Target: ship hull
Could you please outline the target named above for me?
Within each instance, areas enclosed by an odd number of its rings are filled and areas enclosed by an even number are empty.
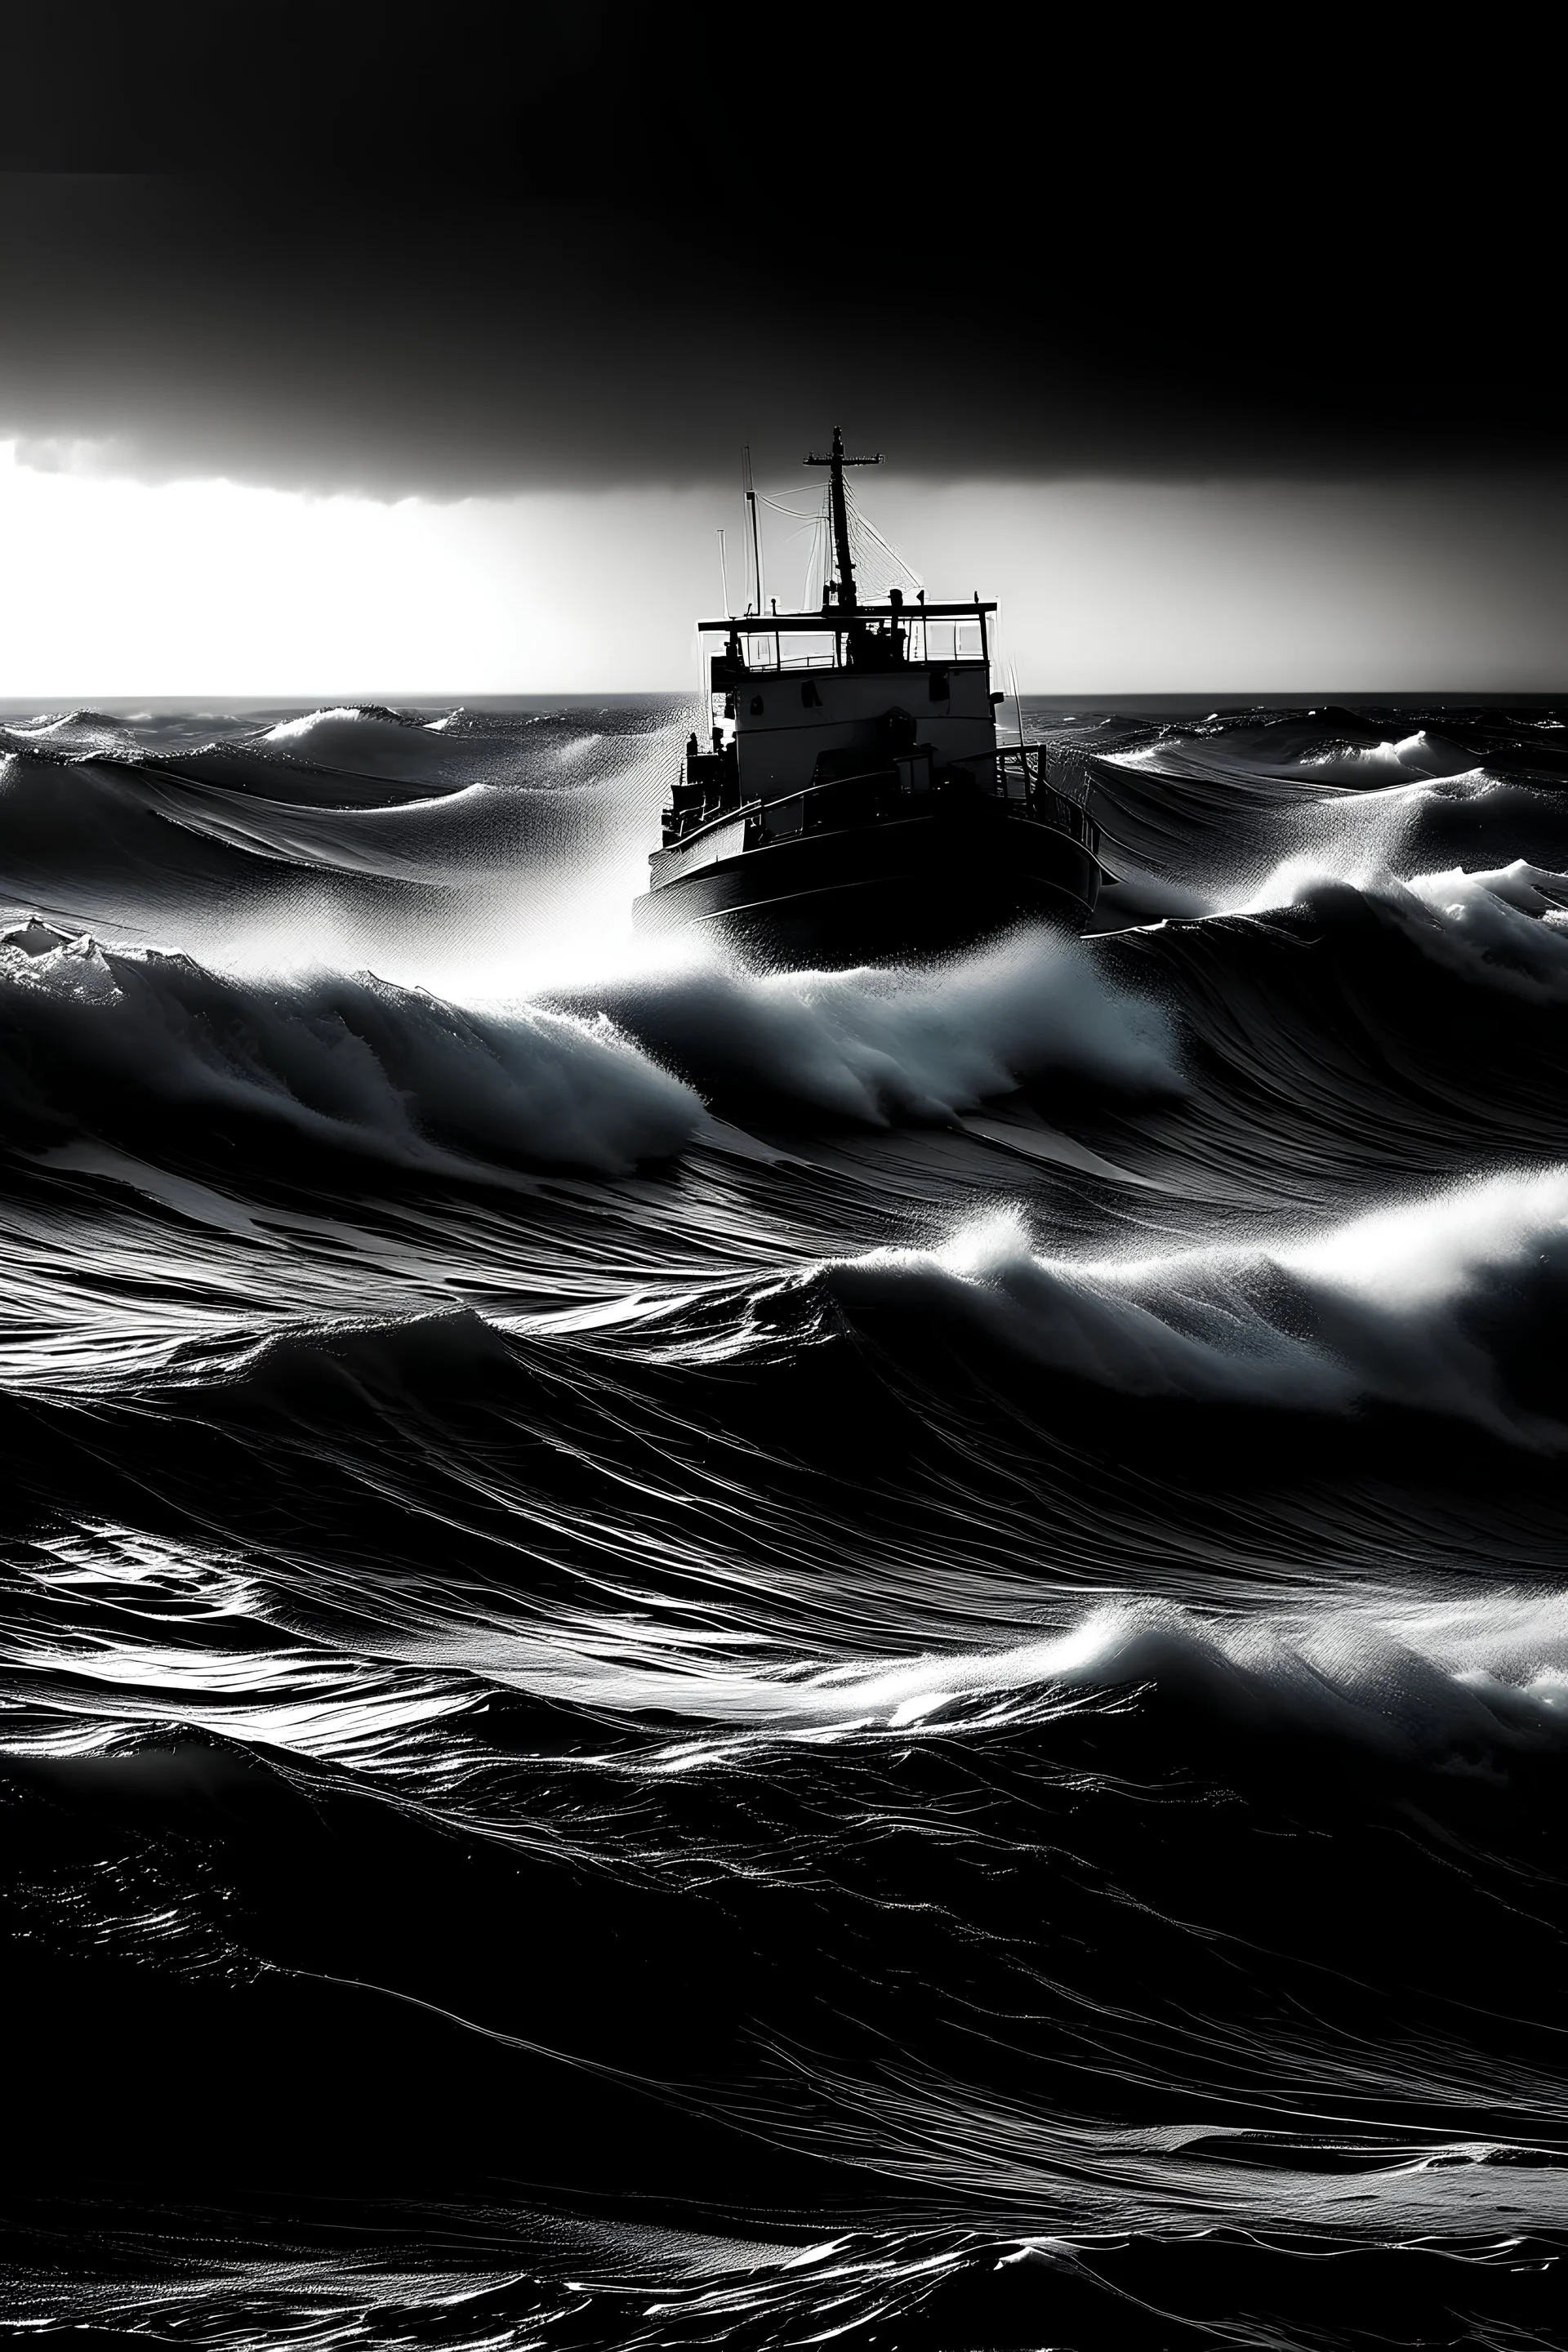
[[[901,818],[773,840],[702,865],[659,884],[634,903],[634,919],[641,934],[695,927],[725,938],[771,961],[840,965],[967,947],[1027,920],[1080,932],[1092,916],[1102,874],[1097,859],[1083,844],[996,801],[978,801]]]

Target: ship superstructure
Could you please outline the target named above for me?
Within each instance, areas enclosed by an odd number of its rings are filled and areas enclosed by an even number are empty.
[[[843,470],[879,460],[847,457],[837,429],[829,455],[805,461],[827,468],[834,563],[819,612],[752,612],[698,623],[702,637],[722,640],[707,663],[712,709],[706,744],[693,733],[663,822],[663,846],[650,857],[650,890],[635,907],[640,929],[700,922],[785,959],[841,962],[962,944],[1031,918],[1083,929],[1099,892],[1099,836],[1080,785],[1053,768],[1046,746],[998,743],[988,638],[994,603],[934,604],[891,588],[885,604],[861,604],[857,591]]]

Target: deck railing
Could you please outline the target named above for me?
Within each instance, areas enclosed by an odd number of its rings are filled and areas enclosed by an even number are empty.
[[[771,840],[910,816],[929,799],[993,798],[1005,802],[1019,816],[1051,826],[1098,856],[1100,832],[1089,810],[1088,772],[1083,766],[1043,745],[1012,745],[935,767],[928,753],[897,754],[873,769],[820,781],[790,793],[743,803],[748,848]],[[665,845],[669,848],[689,843],[721,819],[733,817],[743,808],[738,794],[726,798],[717,792],[665,816]]]
[[[925,619],[917,608],[905,607],[901,617],[904,632],[902,650],[895,656],[889,636],[873,635],[858,665],[849,660],[847,649],[847,614],[834,631],[831,646],[821,651],[805,650],[808,636],[821,634],[774,626],[750,614],[735,624],[742,654],[738,672],[747,677],[818,667],[844,669],[859,667],[883,674],[921,671],[936,666],[963,668],[986,660],[986,636],[978,620]],[[722,666],[728,656],[717,656]]]

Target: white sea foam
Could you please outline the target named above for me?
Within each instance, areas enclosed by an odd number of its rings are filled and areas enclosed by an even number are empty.
[[[108,1088],[149,1106],[259,1115],[315,1139],[408,1164],[455,1169],[468,1161],[581,1165],[610,1172],[681,1148],[703,1121],[698,1097],[618,1035],[609,1022],[525,1008],[480,1014],[363,974],[316,972],[270,983],[236,981],[181,957],[137,950],[107,951],[84,935],[39,955],[21,944],[0,946],[0,986],[18,1052],[0,1058],[0,1077],[16,1108],[90,1124]]]
[[[453,763],[449,748],[432,728],[380,708],[349,706],[317,709],[275,724],[256,739],[258,745],[331,769],[338,768],[370,776],[384,774],[406,781],[418,780],[437,790],[453,779]]]
[[[1284,862],[1235,911],[1258,913],[1292,905],[1329,911],[1336,891],[1354,887],[1370,908],[1404,935],[1429,959],[1462,977],[1537,1002],[1563,1002],[1568,992],[1568,876],[1518,859],[1501,868],[1471,872],[1460,869],[1415,875],[1403,881],[1373,857],[1331,861],[1310,853]]]
[[[1416,739],[1301,762],[1307,772],[1289,798],[1262,809],[1239,802],[1231,826],[1209,844],[1206,875],[1173,880],[1167,872],[1145,870],[1113,845],[1109,853],[1118,878],[1103,890],[1095,928],[1165,919],[1200,919],[1208,915],[1260,914],[1310,901],[1321,888],[1342,885],[1398,902],[1401,892],[1421,895],[1428,884],[1447,878],[1436,863],[1458,845],[1468,849],[1489,831],[1516,833],[1521,820],[1545,842],[1560,838],[1561,825],[1551,797],[1504,782],[1447,746],[1424,768],[1414,755],[1425,739]],[[1518,869],[1496,869],[1469,877],[1480,887],[1497,887],[1497,875]],[[1205,746],[1205,782],[1209,769],[1226,765],[1216,748]],[[1300,783],[1320,775],[1331,788],[1303,794]],[[1114,764],[1137,769],[1138,755],[1122,755]],[[1179,793],[1186,781],[1178,767],[1172,788]],[[1144,763],[1159,760],[1157,749],[1142,755]]]
[[[1157,1006],[1116,988],[1075,941],[1026,931],[994,948],[936,966],[758,975],[718,963],[644,976],[605,994],[604,1001],[620,1025],[656,1043],[706,1091],[756,1084],[823,1112],[879,1125],[898,1118],[944,1119],[1049,1070],[1132,1091],[1175,1091],[1182,1086],[1173,1025]]]
[[[1497,1356],[1520,1312],[1551,1302],[1568,1283],[1568,1168],[1479,1181],[1350,1221],[1314,1235],[1183,1249],[1146,1258],[1073,1258],[1039,1253],[1016,1211],[990,1215],[936,1249],[889,1249],[835,1262],[818,1277],[850,1315],[868,1309],[960,1315],[990,1339],[1047,1369],[1131,1394],[1340,1412],[1373,1400],[1452,1414],[1521,1443],[1554,1445],[1568,1442],[1568,1428],[1510,1397]]]
[[[244,976],[148,949],[110,949],[32,919],[0,937],[0,991],[16,1025],[17,1052],[0,1071],[16,1106],[45,1120],[62,1115],[90,1129],[104,1098],[261,1114],[318,1139],[412,1164],[576,1165],[615,1172],[713,1132],[697,1090],[664,1066],[672,1061],[708,1096],[761,1086],[805,1109],[882,1126],[896,1118],[945,1120],[1042,1070],[1058,1069],[1118,1088],[1170,1090],[1180,1086],[1173,1027],[1157,1009],[1114,989],[1074,944],[1028,937],[941,969],[760,975],[719,963],[650,973],[577,999],[569,1009],[500,1000],[464,1005],[369,974],[319,969]]]
[[[683,1719],[692,1731],[652,1757],[663,1770],[692,1769],[736,1738],[835,1739],[1020,1728],[1150,1688],[1237,1734],[1303,1737],[1451,1773],[1494,1775],[1520,1759],[1568,1753],[1568,1594],[1514,1587],[1460,1594],[1361,1592],[1347,1598],[1321,1587],[1207,1610],[1141,1595],[1060,1601],[1026,1634],[910,1653],[814,1655],[731,1633],[601,1618],[521,1626],[475,1609],[400,1609],[321,1643],[269,1625],[274,1602],[241,1560],[112,1528],[40,1539],[22,1586],[49,1599],[52,1616],[10,1628],[0,1649],[0,1678],[45,1674],[53,1692],[3,1743],[10,1753],[92,1752],[129,1732],[197,1727],[295,1751],[390,1765],[422,1724],[467,1710],[484,1685],[616,1713]],[[207,1636],[196,1648],[170,1639],[195,1618]]]
[[[1489,1770],[1511,1757],[1568,1750],[1568,1599],[1561,1593],[1505,1591],[1460,1598],[1361,1596],[1346,1601],[1321,1591],[1219,1612],[1141,1596],[1058,1605],[1056,1624],[1020,1639],[969,1648],[832,1661],[783,1654],[728,1656],[702,1635],[654,1633],[576,1647],[570,1638],[475,1627],[387,1645],[405,1663],[466,1673],[545,1696],[610,1709],[681,1717],[721,1733],[831,1740],[841,1737],[1017,1727],[1138,1686],[1151,1686],[1239,1731],[1310,1736],[1457,1770]],[[666,1769],[687,1769],[713,1751],[682,1741],[663,1754]]]
[[[1340,744],[1321,751],[1303,752],[1294,765],[1307,773],[1352,783],[1449,778],[1474,772],[1474,755],[1455,744],[1419,729],[1396,740],[1384,740],[1374,746]]]

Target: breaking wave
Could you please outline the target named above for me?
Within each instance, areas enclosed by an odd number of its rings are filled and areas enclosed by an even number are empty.
[[[785,1108],[884,1127],[893,1118],[940,1121],[1050,1069],[1131,1092],[1180,1089],[1173,1025],[1154,1008],[1117,990],[1068,947],[1029,939],[934,977],[919,971],[762,977],[721,968],[643,982],[560,1011],[539,1005],[466,1009],[365,974],[307,971],[289,979],[239,979],[151,949],[105,949],[86,933],[69,939],[36,917],[0,936],[0,987],[10,1047],[0,1063],[14,1110],[44,1130],[61,1118],[89,1127],[141,1101],[190,1113],[254,1115],[313,1139],[418,1167],[451,1166],[453,1154],[501,1166],[573,1165],[609,1171],[676,1151],[703,1126],[700,1095],[661,1065],[671,1060],[714,1101],[764,1091]]]
[[[622,1027],[672,1060],[715,1097],[763,1092],[805,1110],[882,1126],[896,1118],[945,1120],[1041,1073],[1056,1073],[1134,1094],[1180,1092],[1184,1085],[1175,1024],[1157,1005],[1119,988],[1072,943],[1026,932],[998,948],[938,967],[759,976],[715,966],[641,978],[595,997]]]
[[[1543,871],[1521,859],[1494,871],[1416,874],[1405,882],[1384,869],[1355,884],[1328,872],[1311,858],[1286,863],[1255,893],[1245,911],[1263,912],[1293,905],[1331,921],[1339,895],[1353,891],[1366,908],[1433,960],[1462,977],[1539,1001],[1562,1002],[1568,983],[1568,875]]]
[[[939,1248],[879,1251],[834,1265],[819,1278],[851,1317],[877,1310],[958,1320],[1039,1366],[1128,1394],[1337,1412],[1373,1401],[1452,1414],[1523,1444],[1568,1444],[1568,1424],[1542,1404],[1567,1405],[1551,1377],[1548,1336],[1568,1304],[1568,1170],[1469,1182],[1418,1202],[1380,1210],[1302,1239],[1094,1260],[1045,1255],[1033,1247],[1025,1220],[1009,1212],[965,1227]]]
[[[1047,1720],[1070,1695],[1145,1688],[1181,1703],[1219,1727],[1342,1743],[1441,1769],[1466,1771],[1504,1766],[1511,1756],[1562,1756],[1568,1748],[1568,1623],[1560,1595],[1507,1594],[1431,1603],[1368,1601],[1352,1606],[1318,1595],[1294,1611],[1281,1607],[1234,1616],[1192,1612],[1169,1601],[1129,1599],[1100,1604],[1062,1633],[996,1651],[803,1671],[788,1680],[686,1675],[656,1696],[652,1679],[629,1677],[620,1695],[732,1724],[807,1736],[978,1732]],[[607,1674],[582,1691],[605,1705],[618,1686]]]
[[[0,1605],[0,1987],[48,2077],[9,2136],[12,2326],[218,2344],[781,2346],[1342,2346],[1389,2330],[1415,2343],[1560,2344],[1563,2184],[1560,1818],[1567,1759],[1568,736],[1554,711],[1417,708],[1032,717],[1093,786],[1117,882],[1089,940],[1026,932],[938,964],[771,972],[637,942],[626,913],[690,716],[676,699],[514,709],[47,714],[7,721],[0,743],[0,1421],[8,1443]]]
[[[47,1138],[65,1121],[91,1131],[158,1116],[256,1118],[310,1140],[429,1171],[569,1164],[613,1171],[680,1149],[700,1123],[702,1107],[689,1090],[626,1043],[608,1024],[542,1011],[474,1013],[365,975],[320,974],[269,985],[235,981],[183,958],[143,950],[107,950],[85,935],[66,940],[37,922],[0,939],[0,992],[5,1009],[0,1068],[13,1118]]]

